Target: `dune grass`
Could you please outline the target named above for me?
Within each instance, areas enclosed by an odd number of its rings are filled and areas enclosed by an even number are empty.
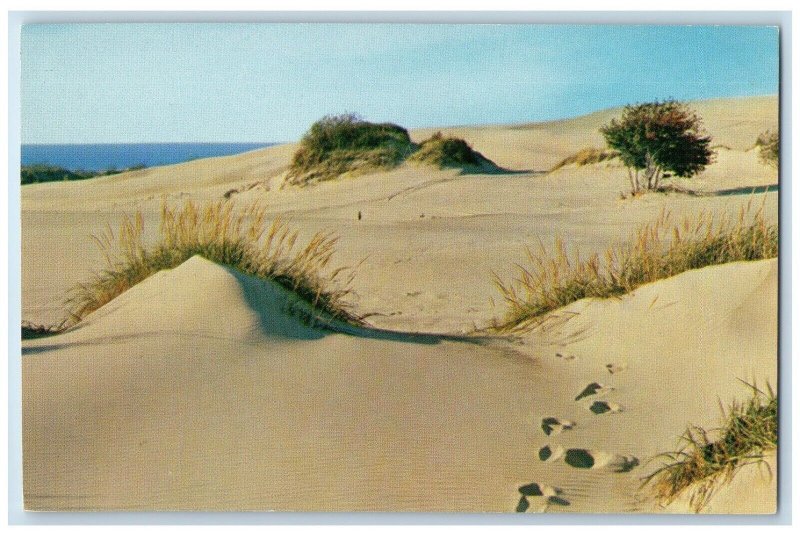
[[[332,179],[346,173],[359,174],[371,171],[392,169],[402,163],[417,147],[412,143],[406,129],[395,124],[387,123],[376,124],[366,121],[354,114],[345,114],[337,116],[327,116],[313,124],[301,140],[300,146],[294,155],[286,180],[291,184],[300,185]]]
[[[551,172],[572,164],[581,166],[598,163],[619,157],[619,152],[613,150],[596,148],[584,148],[574,154],[567,157],[562,160],[550,169]]]
[[[752,397],[745,402],[731,404],[727,410],[723,409],[724,423],[719,429],[707,430],[697,426],[690,426],[680,439],[681,447],[678,451],[661,454],[658,458],[664,460],[663,466],[644,478],[643,486],[648,487],[656,500],[668,505],[687,491],[690,506],[697,512],[703,509],[719,486],[730,481],[738,469],[745,465],[753,463],[765,463],[763,459],[764,452],[777,449],[778,433],[777,396],[768,384],[764,393],[755,386],[748,384],[752,391]]]
[[[453,137],[443,136],[440,131],[421,143],[417,151],[412,154],[408,161],[435,166],[441,169],[448,168],[458,168],[463,170],[500,171],[499,167],[474,149],[464,139]]]
[[[26,320],[22,320],[21,325],[21,339],[24,340],[35,339],[55,335],[64,331],[67,324],[67,320],[64,320],[57,324],[48,325],[38,324]]]
[[[239,209],[230,201],[216,202],[202,206],[190,201],[178,208],[162,205],[160,230],[157,241],[148,245],[144,239],[144,220],[141,212],[124,217],[116,235],[109,226],[101,236],[94,236],[105,257],[105,266],[88,281],[75,287],[67,303],[72,321],[77,322],[157,271],[174,268],[196,255],[264,280],[273,281],[293,292],[323,318],[342,321],[356,325],[363,325],[363,319],[352,312],[346,300],[353,272],[343,281],[338,280],[349,269],[341,268],[331,269],[330,264],[338,239],[330,233],[317,232],[304,247],[297,247],[298,233],[278,218],[269,223],[264,208],[255,203]]]
[[[694,269],[737,261],[749,261],[776,257],[778,253],[778,226],[766,223],[762,206],[754,211],[749,202],[734,219],[726,214],[718,217],[704,212],[675,224],[669,212],[663,211],[657,220],[638,229],[628,243],[608,249],[602,260],[597,254],[583,260],[578,252],[571,259],[562,240],[556,240],[554,255],[548,254],[540,242],[538,254],[528,249],[528,266],[517,264],[516,274],[510,282],[505,282],[494,273],[494,281],[507,307],[506,315],[493,321],[491,329],[502,333],[533,327],[550,312],[584,298],[609,298],[630,292],[642,285]]]

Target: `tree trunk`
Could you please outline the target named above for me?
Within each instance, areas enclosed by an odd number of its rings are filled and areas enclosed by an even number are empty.
[[[653,189],[656,190],[659,188],[660,182],[663,177],[663,172],[660,168],[656,170],[656,173],[654,179]]]
[[[636,182],[634,178],[633,169],[630,167],[627,168],[628,173],[629,181],[631,188],[631,192],[634,196],[637,192],[637,186]]]
[[[645,161],[646,165],[645,170],[645,175],[647,187],[648,190],[654,190],[657,186],[657,176],[660,169],[651,154],[649,152],[646,154]]]

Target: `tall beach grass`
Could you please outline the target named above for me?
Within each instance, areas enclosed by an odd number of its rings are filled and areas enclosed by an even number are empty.
[[[777,448],[778,436],[778,420],[777,397],[768,384],[765,392],[750,384],[752,395],[748,401],[731,404],[723,413],[724,424],[718,429],[709,430],[696,426],[689,427],[681,437],[679,450],[662,454],[656,458],[662,460],[662,466],[644,478],[643,486],[648,488],[653,497],[663,504],[668,504],[685,494],[691,508],[698,512],[703,509],[719,487],[732,479],[736,471],[745,465],[756,463],[763,464],[764,453]]]
[[[555,171],[566,166],[573,165],[583,166],[598,163],[605,161],[611,160],[618,157],[619,153],[616,151],[608,149],[592,148],[591,147],[582,149],[575,153],[565,158],[552,167],[550,171]]]
[[[144,238],[144,219],[141,212],[124,217],[116,234],[109,225],[105,232],[94,237],[105,258],[105,267],[94,273],[90,280],[75,287],[67,303],[72,321],[77,322],[143,280],[159,271],[174,268],[196,255],[264,280],[273,281],[294,293],[324,317],[357,325],[363,325],[363,319],[352,312],[347,300],[353,275],[352,270],[330,267],[337,240],[331,233],[319,232],[304,246],[298,246],[298,233],[280,219],[269,220],[263,207],[253,204],[241,208],[228,201],[202,205],[189,201],[178,207],[162,204],[160,228],[157,240],[149,245]]]
[[[548,313],[584,298],[608,298],[628,293],[645,284],[694,269],[731,262],[757,260],[776,257],[778,253],[778,230],[776,225],[768,224],[763,213],[763,205],[754,211],[749,202],[734,218],[726,214],[718,216],[705,212],[677,223],[665,209],[655,221],[638,229],[628,243],[609,248],[602,257],[596,254],[584,259],[577,253],[570,256],[563,241],[557,239],[554,254],[549,254],[540,242],[538,252],[527,249],[528,263],[516,265],[516,273],[511,281],[505,281],[495,274],[494,281],[507,308],[504,317],[494,320],[492,327],[495,331],[505,332],[532,327]]]

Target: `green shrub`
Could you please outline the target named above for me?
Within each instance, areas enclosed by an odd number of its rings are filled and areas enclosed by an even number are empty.
[[[54,166],[43,164],[34,164],[21,166],[21,184],[23,185],[48,182],[82,180],[101,176],[105,176],[123,173],[129,171],[140,170],[146,167],[144,164],[138,164],[129,168],[119,170],[113,168],[101,171],[88,171],[82,170],[72,171],[58,166]]]
[[[345,173],[356,174],[381,169],[390,169],[402,163],[415,148],[405,128],[389,123],[379,124],[368,122],[353,113],[335,116],[327,116],[313,124],[300,141],[300,146],[293,157],[287,177],[287,181],[292,184],[302,184],[333,179]]]
[[[762,163],[769,166],[777,168],[779,163],[779,134],[775,131],[766,131],[757,138],[755,146],[759,149],[759,157]]]
[[[21,339],[24,340],[46,337],[58,334],[64,331],[69,320],[65,320],[57,324],[47,325],[37,324],[26,320],[22,320],[21,325]]]
[[[661,179],[667,174],[679,177],[690,177],[700,172],[712,162],[713,153],[710,148],[711,137],[703,131],[700,117],[683,103],[669,100],[662,102],[655,102],[626,106],[620,118],[614,119],[600,130],[610,148],[619,152],[620,158],[628,169],[632,193],[637,194],[641,189],[657,191]]]
[[[408,159],[410,161],[432,165],[441,168],[482,169],[489,171],[499,169],[495,164],[476,151],[463,139],[443,136],[441,132],[438,132],[431,137],[421,143],[419,149]]]
[[[61,167],[42,164],[34,164],[32,165],[25,165],[21,167],[21,185],[49,182],[61,181],[80,180],[93,177],[98,174],[86,171],[71,171]]]

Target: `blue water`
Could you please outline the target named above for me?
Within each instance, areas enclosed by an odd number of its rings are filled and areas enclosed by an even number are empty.
[[[44,164],[58,166],[69,170],[102,171],[113,169],[124,169],[143,164],[146,167],[173,164],[201,158],[236,154],[273,145],[275,143],[146,143],[124,144],[23,144],[21,148],[21,165]]]

